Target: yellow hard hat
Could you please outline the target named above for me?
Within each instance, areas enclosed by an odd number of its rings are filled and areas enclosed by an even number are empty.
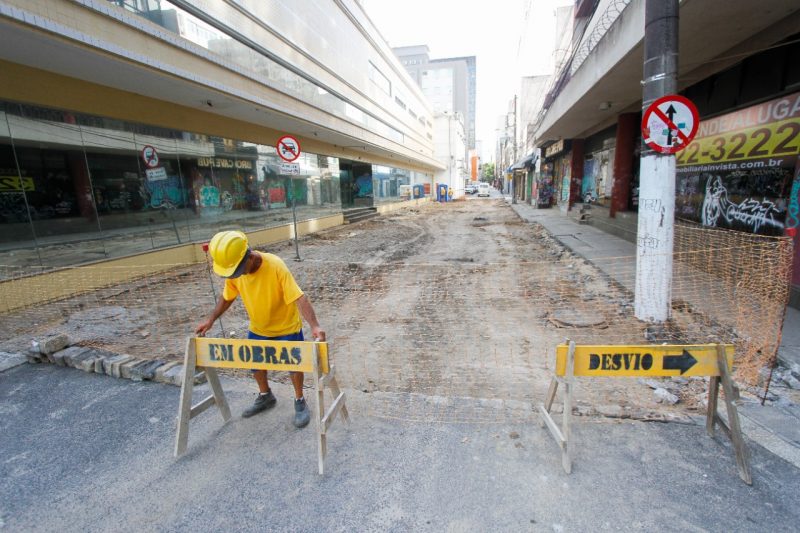
[[[209,243],[208,250],[213,260],[213,269],[216,274],[223,277],[229,277],[234,274],[240,264],[247,254],[248,250],[248,241],[246,236],[243,232],[237,231],[224,231],[216,233]]]

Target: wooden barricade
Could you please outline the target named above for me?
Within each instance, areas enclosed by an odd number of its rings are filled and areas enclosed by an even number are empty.
[[[327,453],[327,434],[337,414],[341,413],[342,418],[349,423],[349,417],[345,402],[345,395],[340,389],[336,380],[333,365],[328,365],[328,343],[310,342],[276,341],[189,337],[186,343],[183,380],[181,388],[174,455],[178,457],[185,453],[188,443],[189,421],[213,405],[217,405],[224,422],[230,421],[231,413],[215,368],[306,372],[312,374],[317,403],[315,418],[318,449],[319,475],[324,474],[324,460]],[[195,405],[191,406],[194,378],[196,370],[204,370],[213,393]],[[327,387],[332,392],[333,402],[325,411],[324,391]]]
[[[739,476],[748,485],[752,484],[749,462],[749,453],[742,435],[738,413],[734,401],[739,397],[737,389],[731,378],[734,349],[733,345],[712,344],[702,345],[663,345],[611,346],[577,345],[569,340],[556,348],[556,369],[544,402],[538,406],[541,417],[540,425],[547,427],[561,450],[563,469],[571,474],[572,462],[571,452],[574,445],[570,430],[575,376],[605,376],[610,377],[633,376],[710,376],[706,430],[713,438],[716,424],[720,426],[733,443]],[[558,426],[550,412],[559,385],[564,385],[564,393],[562,425]],[[728,420],[727,425],[718,412],[718,401],[720,382],[723,388]]]

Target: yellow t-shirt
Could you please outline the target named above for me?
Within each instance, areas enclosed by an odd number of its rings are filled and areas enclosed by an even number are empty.
[[[226,279],[223,292],[223,298],[228,301],[232,301],[240,294],[250,320],[249,330],[258,335],[272,337],[296,333],[302,329],[302,321],[295,301],[304,294],[297,284],[288,268],[280,258],[272,254],[253,251],[262,257],[262,264],[256,272],[231,279]]]

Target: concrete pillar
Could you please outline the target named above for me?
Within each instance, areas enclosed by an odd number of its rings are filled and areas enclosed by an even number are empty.
[[[616,135],[616,143],[614,156],[612,193],[609,216],[613,218],[618,211],[626,211],[629,204],[631,184],[633,176],[633,165],[636,135],[640,128],[639,113],[626,113],[618,116]]]
[[[581,200],[581,191],[584,169],[585,154],[584,151],[584,139],[573,139],[571,144],[572,148],[571,157],[571,175],[569,201],[569,209],[577,202]]]

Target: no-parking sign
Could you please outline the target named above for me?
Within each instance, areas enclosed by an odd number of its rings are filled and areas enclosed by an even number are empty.
[[[668,95],[654,101],[647,109],[643,115],[642,124],[642,137],[645,143],[652,149],[663,154],[673,154],[683,149],[691,142],[697,131],[699,123],[698,111],[690,100],[680,95]]]
[[[159,162],[159,157],[157,152],[155,148],[151,145],[147,145],[142,148],[141,155],[146,167],[151,169],[157,167]]]
[[[297,139],[288,135],[283,135],[278,141],[276,147],[279,156],[285,161],[290,163],[296,160],[300,155],[300,145]]]

